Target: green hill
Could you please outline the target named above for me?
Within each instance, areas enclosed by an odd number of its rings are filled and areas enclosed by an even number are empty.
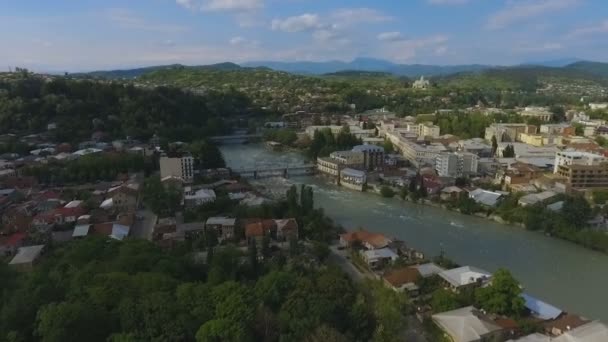
[[[535,66],[517,66],[519,67],[497,68],[491,69],[475,73],[463,73],[446,76],[436,79],[438,84],[446,87],[469,88],[486,88],[534,91],[545,87],[549,84],[559,86],[571,87],[578,86],[589,86],[604,87],[608,85],[608,79],[586,71],[568,67],[564,68],[558,68]]]
[[[608,77],[608,63],[596,62],[582,61],[580,62],[573,63],[565,67],[564,69],[575,70],[602,77]]]

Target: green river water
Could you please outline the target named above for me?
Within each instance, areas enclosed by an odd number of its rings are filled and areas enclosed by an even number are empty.
[[[503,267],[509,269],[523,284],[527,292],[565,310],[608,322],[608,256],[576,245],[511,226],[426,206],[404,202],[398,199],[386,199],[374,194],[355,192],[331,184],[319,177],[295,177],[290,179],[270,178],[257,181],[260,185],[276,191],[283,191],[292,184],[306,184],[314,187],[315,205],[323,208],[332,219],[347,229],[362,227],[370,231],[380,232],[388,236],[402,239],[411,246],[429,255],[437,255],[443,250],[447,256],[462,265],[472,265],[491,271]],[[228,145],[221,147],[228,165],[233,168],[304,163],[304,158],[296,152],[275,152],[267,150],[262,144]]]

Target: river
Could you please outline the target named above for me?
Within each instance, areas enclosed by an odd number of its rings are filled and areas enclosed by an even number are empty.
[[[307,184],[314,188],[315,206],[324,208],[327,215],[347,229],[355,229],[360,227],[404,240],[409,245],[431,256],[437,255],[443,250],[445,254],[459,264],[476,266],[492,272],[501,267],[509,269],[522,284],[527,292],[564,310],[580,314],[589,318],[608,321],[608,256],[570,243],[519,228],[432,207],[405,202],[398,199],[386,199],[374,194],[355,192],[331,184],[318,177],[299,177],[290,179],[275,178],[256,181],[261,185],[279,190],[294,184]],[[228,166],[235,168],[265,164],[293,164],[304,163],[304,158],[297,152],[271,152],[260,144],[226,145],[221,147]]]

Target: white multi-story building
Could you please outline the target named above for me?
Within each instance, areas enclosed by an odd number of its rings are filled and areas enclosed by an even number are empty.
[[[453,152],[451,153],[441,153],[436,157],[435,168],[439,176],[446,177],[458,177],[475,174],[478,172],[478,165],[479,157],[473,153],[463,152]]]
[[[562,151],[556,153],[555,158],[554,169],[554,173],[558,173],[559,166],[570,165],[579,165],[594,166],[599,165],[602,163],[608,162],[608,158],[604,157],[604,156],[586,152],[576,151]]]
[[[160,158],[160,165],[161,179],[170,176],[176,177],[180,177],[184,182],[192,182],[194,175],[194,159],[191,155],[173,156],[162,155]]]
[[[387,133],[386,136],[396,148],[400,150],[403,156],[416,166],[430,165],[434,165],[436,158],[439,153],[447,151],[447,149],[441,144],[426,146],[407,140],[398,133]]]
[[[330,154],[330,158],[331,158],[344,165],[348,167],[361,167],[364,163],[364,156],[363,152],[357,151],[335,151]]]
[[[550,110],[546,107],[525,107],[523,111],[519,112],[520,115],[526,117],[538,118],[540,120],[546,122],[551,120],[553,116],[553,113],[549,111]]]
[[[419,124],[418,127],[418,136],[421,137],[429,137],[436,138],[440,136],[440,127],[436,125],[425,123],[427,124]]]
[[[589,107],[591,110],[595,110],[608,109],[608,103],[589,103]]]

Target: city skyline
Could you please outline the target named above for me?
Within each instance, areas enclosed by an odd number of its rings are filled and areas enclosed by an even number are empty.
[[[598,0],[518,0],[500,1],[464,0],[417,0],[398,5],[388,1],[373,1],[231,0],[190,0],[78,1],[57,0],[50,4],[26,0],[3,2],[0,6],[0,38],[7,45],[0,52],[0,65],[25,67],[40,71],[74,71],[145,66],[179,63],[188,65],[207,64],[229,61],[239,63],[250,61],[307,61],[350,60],[360,57],[372,57],[405,64],[431,64],[440,65],[473,64],[508,65],[573,57],[589,60],[606,61],[608,46],[601,44],[603,35],[608,34],[608,16],[600,10],[607,6]]]

